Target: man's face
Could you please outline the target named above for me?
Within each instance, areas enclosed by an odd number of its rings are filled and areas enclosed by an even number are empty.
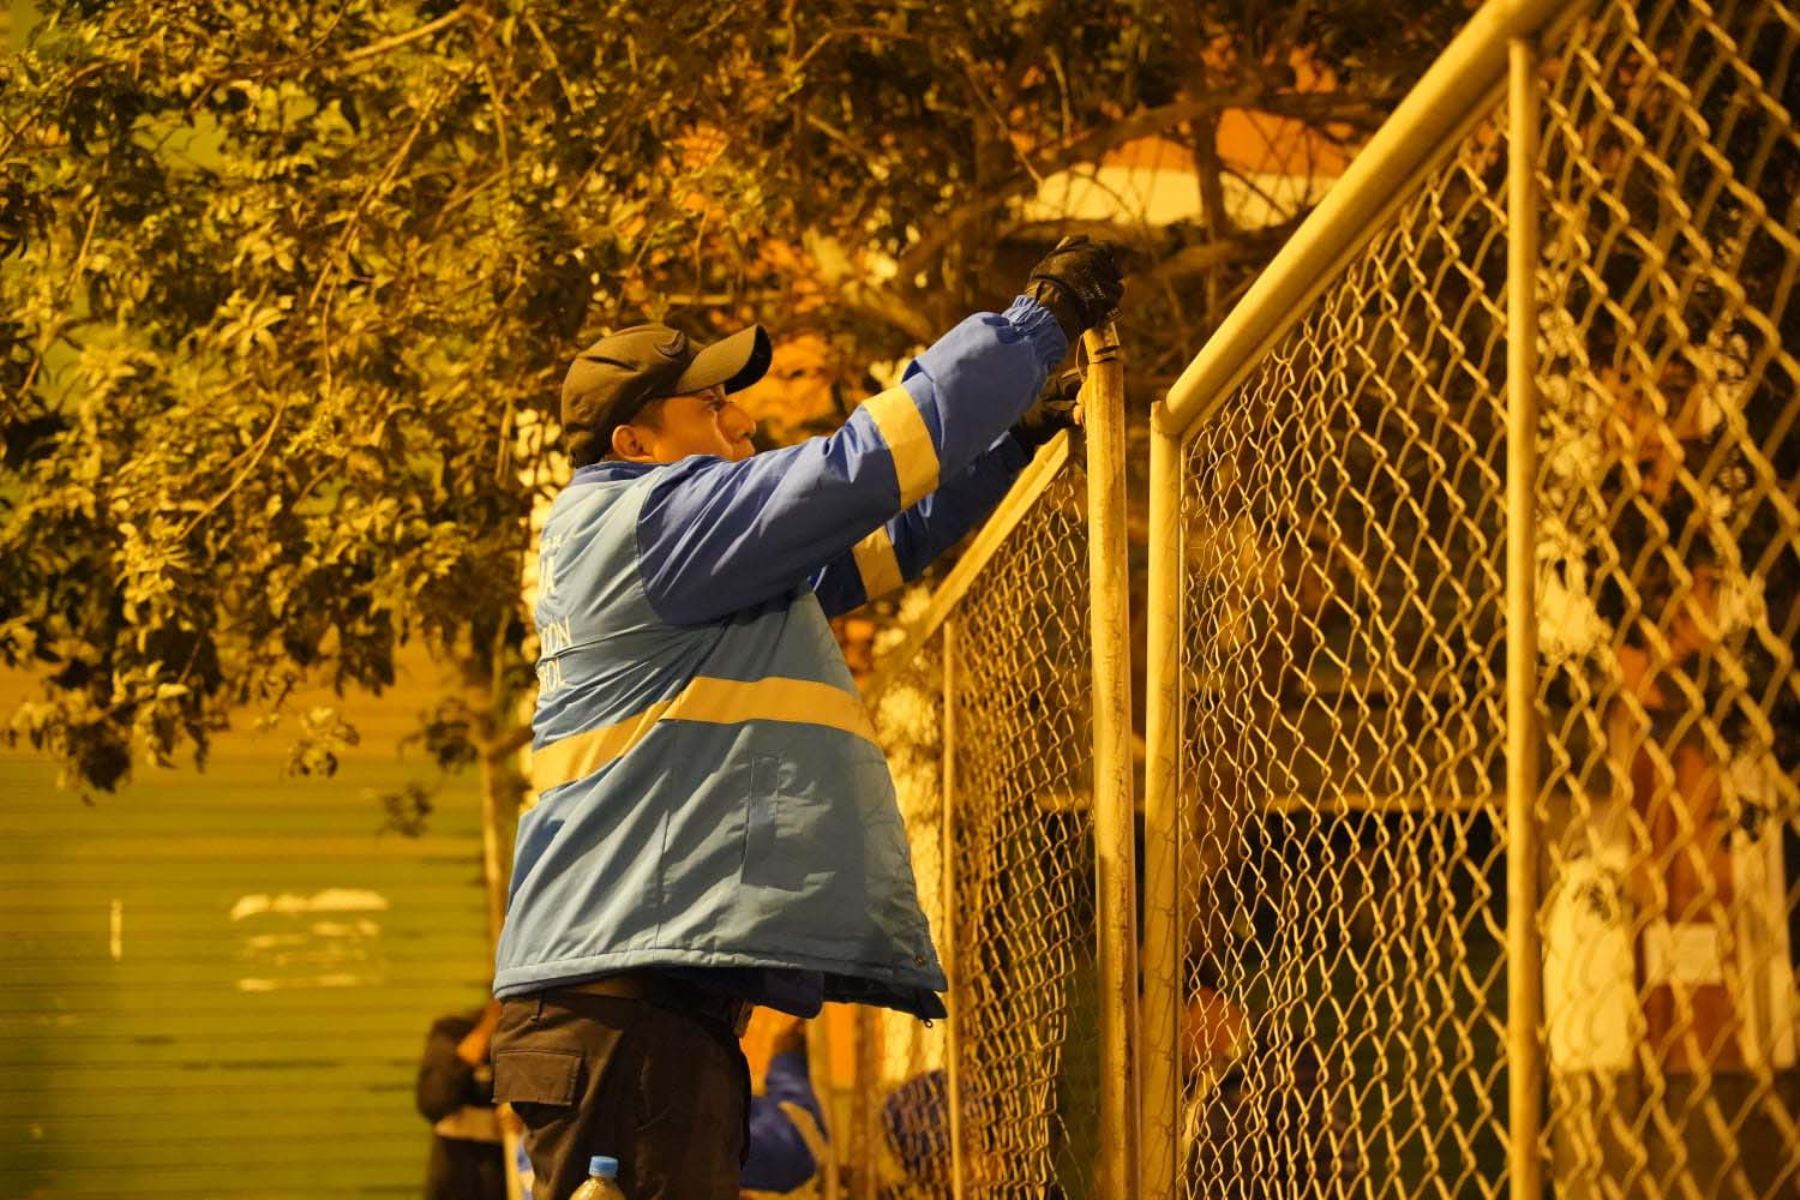
[[[616,457],[635,462],[671,463],[693,455],[709,455],[740,462],[756,452],[751,439],[757,423],[719,387],[702,392],[671,397],[660,403],[651,419],[622,428],[628,435],[623,446],[615,439]]]

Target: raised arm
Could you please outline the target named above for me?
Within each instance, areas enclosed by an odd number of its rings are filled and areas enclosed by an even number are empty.
[[[818,1152],[826,1138],[823,1112],[811,1084],[806,1053],[802,1050],[774,1055],[765,1078],[765,1095],[751,1100],[749,1145],[740,1180],[743,1188],[776,1192],[794,1191],[814,1176],[818,1168]]]
[[[919,577],[934,560],[987,518],[1036,451],[1062,430],[1074,428],[1079,422],[1077,401],[1081,380],[1072,370],[1048,387],[1023,419],[955,479],[947,480],[937,491],[877,529],[813,576],[811,583],[827,615],[840,615]]]
[[[809,580],[827,614],[833,616],[847,612],[920,576],[935,559],[986,518],[1006,492],[1026,462],[1026,452],[1009,433],[955,477],[944,482],[939,489],[879,527],[816,572]]]
[[[646,594],[661,617],[678,625],[703,623],[787,594],[951,479],[954,490],[990,451],[1035,399],[1048,371],[1066,352],[1067,339],[1049,308],[1022,296],[1003,313],[970,316],[917,358],[900,384],[866,401],[838,432],[735,463],[708,457],[688,458],[665,469],[644,502],[637,531]],[[995,476],[976,470],[991,488]]]
[[[422,1057],[415,1084],[416,1108],[428,1120],[436,1122],[466,1106],[491,1104],[491,1084],[485,1084],[477,1077],[477,1069],[487,1061],[488,1047],[494,1026],[483,1011],[483,1019],[465,1033],[463,1022],[452,1017],[434,1023]]]

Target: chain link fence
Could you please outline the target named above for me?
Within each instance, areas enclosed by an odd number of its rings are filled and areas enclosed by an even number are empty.
[[[1060,471],[998,554],[955,620],[953,870],[959,1087],[964,1123],[967,1195],[1039,1197],[1054,1180],[1069,1197],[1091,1194],[1098,1148],[1098,1016],[1091,783],[1092,749],[1087,588],[1086,483],[1079,466]]]
[[[1796,1073],[1796,935],[1800,935],[1800,706],[1793,653],[1800,624],[1800,454],[1795,279],[1800,267],[1800,134],[1795,133],[1800,9],[1770,0],[1758,4],[1602,3],[1544,50],[1542,145],[1537,161],[1543,238],[1538,274],[1543,462],[1539,480],[1542,782],[1536,809],[1548,861],[1541,913],[1550,1091],[1547,1174],[1567,1196],[1800,1196],[1800,1077]]]
[[[1177,1156],[1181,1196],[1460,1195],[1502,1171],[1504,1102],[1497,866],[1507,838],[1495,810],[1506,727],[1497,665],[1505,594],[1497,558],[1502,538],[1505,145],[1499,122],[1488,118],[1243,382],[1234,397],[1187,442],[1180,516],[1187,575],[1181,667],[1183,718],[1179,836],[1183,963]]]
[[[870,1118],[860,1153],[868,1196],[923,1197],[962,1195],[1025,1197],[1093,1195],[1097,1173],[1100,1085],[1092,802],[1092,731],[1085,473],[1063,439],[1044,452],[994,518],[1004,533],[970,549],[907,644],[886,660],[868,698],[897,782],[921,890],[951,979],[948,1027],[884,1018],[864,1026],[880,1045],[866,1057],[872,1068]]]
[[[1421,87],[1438,93],[1395,120],[1437,130],[1378,139],[1335,224],[1316,220],[1245,307],[1269,303],[1203,354],[1160,418],[1169,466],[1153,527],[1173,631],[1152,637],[1152,758],[1151,926],[1167,931],[1150,983],[1176,992],[1145,1044],[1163,1058],[1168,1097],[1145,1106],[1149,1194],[1187,1196],[1800,1196],[1797,957],[1800,927],[1800,688],[1793,662],[1800,617],[1800,480],[1794,287],[1800,259],[1800,142],[1793,125],[1800,18],[1789,4],[1619,3],[1488,9]],[[1534,539],[1523,572],[1507,563],[1508,511]],[[1509,443],[1508,419],[1535,433],[1536,464]],[[1508,321],[1533,344],[1509,346]]]
[[[1800,1195],[1800,447],[1795,285],[1800,276],[1800,140],[1794,124],[1800,18],[1792,4],[1519,0],[1482,9],[1159,406],[1153,440],[1144,867],[1143,1190],[1152,1197],[1350,1196],[1781,1197]],[[874,695],[953,981],[949,1030],[885,1032],[869,1122],[892,1195],[1101,1195],[1097,1115],[1121,1085],[1099,1071],[1098,997],[1133,987],[1097,968],[1090,641],[1079,467],[1061,464],[1038,478],[945,589]]]

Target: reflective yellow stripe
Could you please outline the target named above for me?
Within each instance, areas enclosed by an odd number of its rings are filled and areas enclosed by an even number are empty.
[[[939,479],[939,459],[928,428],[911,395],[903,386],[896,385],[862,403],[880,432],[893,458],[901,494],[901,508],[909,507],[937,488]]]
[[[872,600],[897,588],[903,583],[903,577],[892,542],[885,528],[878,528],[852,548],[852,554],[863,585],[866,600]]]
[[[538,792],[591,775],[623,756],[644,739],[660,720],[678,720],[716,724],[735,724],[754,720],[786,722],[834,728],[874,743],[876,734],[859,697],[829,684],[778,677],[749,682],[699,677],[673,698],[655,703],[627,720],[561,739],[531,753],[532,785]]]

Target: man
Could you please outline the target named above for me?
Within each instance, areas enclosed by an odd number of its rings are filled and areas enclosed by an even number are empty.
[[[490,1042],[500,1014],[499,1002],[490,1001],[482,1010],[439,1018],[432,1026],[416,1080],[416,1106],[421,1115],[433,1123],[433,1140],[427,1167],[425,1200],[506,1200],[506,1189],[500,1124],[493,1100]]]
[[[494,990],[505,1004],[495,1043],[496,1091],[523,1119],[541,1198],[568,1196],[595,1153],[618,1157],[627,1196],[730,1200],[736,1194],[750,1087],[736,1036],[753,1004],[811,1017],[825,999],[885,1006],[927,1019],[942,1018],[944,979],[919,905],[887,766],[826,620],[916,575],[993,508],[1051,422],[1021,422],[1049,372],[1079,335],[1113,311],[1123,290],[1110,248],[1071,239],[1044,259],[1006,312],[972,315],[917,358],[901,383],[866,402],[836,434],[756,455],[752,421],[728,396],[758,380],[770,361],[768,337],[756,326],[702,349],[666,326],[638,326],[599,340],[576,360],[562,386],[562,424],[575,475],[550,512],[540,541],[539,674],[532,771],[539,804],[522,817]]]

